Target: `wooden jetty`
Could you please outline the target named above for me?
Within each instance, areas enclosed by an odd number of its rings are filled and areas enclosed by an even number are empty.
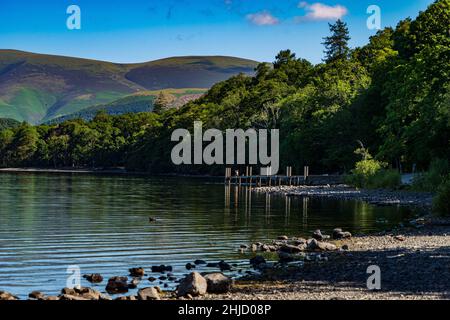
[[[310,175],[308,166],[304,167],[303,175],[293,175],[292,167],[288,166],[284,175],[254,175],[252,167],[245,167],[245,173],[241,174],[238,169],[233,172],[232,168],[226,168],[225,173],[225,184],[229,184],[241,186],[254,186],[258,187],[267,186],[293,186],[310,185],[331,184],[338,184],[343,182],[343,177],[340,175]]]

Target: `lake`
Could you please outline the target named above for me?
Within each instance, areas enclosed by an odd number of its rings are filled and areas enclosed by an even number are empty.
[[[111,276],[128,275],[128,268],[167,264],[173,266],[175,276],[186,274],[185,264],[199,258],[213,263],[221,260],[245,266],[251,254],[240,254],[239,245],[272,239],[281,235],[306,236],[316,229],[329,232],[337,226],[354,233],[366,233],[391,227],[413,216],[412,210],[401,207],[376,207],[357,201],[344,201],[268,195],[252,192],[245,188],[225,187],[221,179],[111,175],[23,173],[0,173],[0,290],[5,290],[24,298],[33,290],[40,290],[47,294],[57,294],[66,284],[68,265],[78,265],[81,269],[81,274],[101,273],[106,279]],[[151,286],[146,279],[141,282],[141,287]],[[94,288],[103,291],[106,282]],[[150,224],[149,217],[153,217],[158,220]],[[81,285],[92,286],[83,279]]]

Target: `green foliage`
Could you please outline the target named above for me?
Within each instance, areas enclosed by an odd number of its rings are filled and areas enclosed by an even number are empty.
[[[127,81],[132,81],[144,87],[154,85],[155,80],[147,77],[154,68],[167,67],[174,63],[182,69],[187,78],[194,78],[207,65],[245,71],[217,84],[196,100],[186,101],[175,108],[166,108],[167,102],[161,96],[157,113],[145,112],[135,115],[110,116],[105,114],[94,116],[100,110],[113,114],[115,108],[130,111],[149,111],[148,99],[133,97],[121,99],[119,104],[109,103],[90,110],[90,122],[74,119],[57,124],[42,125],[36,128],[38,139],[28,130],[15,128],[3,132],[0,136],[0,164],[5,165],[21,164],[49,166],[125,166],[130,170],[147,171],[157,173],[170,172],[223,174],[222,168],[202,166],[175,166],[170,162],[171,134],[177,127],[192,130],[193,121],[203,121],[204,129],[215,128],[222,130],[230,128],[280,129],[280,166],[293,166],[295,173],[301,172],[304,165],[310,166],[315,173],[347,173],[354,169],[349,178],[355,185],[374,188],[385,187],[395,188],[400,182],[400,172],[427,169],[433,159],[450,159],[450,46],[448,32],[448,23],[450,15],[450,0],[437,0],[415,19],[405,19],[394,28],[387,28],[372,36],[368,44],[352,50],[348,45],[350,37],[346,24],[339,20],[330,26],[331,35],[325,38],[326,56],[324,63],[314,65],[289,50],[281,50],[272,64],[262,63],[256,66],[255,76],[250,76],[246,70],[251,63],[220,57],[201,59],[195,57],[177,58],[136,66],[127,75]],[[422,189],[428,189],[441,183],[442,176],[441,169],[431,169],[414,184]],[[51,101],[44,96],[30,94],[23,101]],[[0,97],[0,110],[10,110],[10,105]],[[356,141],[365,141],[356,154],[353,152]],[[102,74],[106,69],[93,67],[93,72]],[[177,98],[184,93],[168,93]],[[374,157],[367,152],[370,148]]]
[[[348,46],[348,41],[350,40],[349,31],[346,23],[339,19],[335,24],[329,24],[331,35],[325,38],[324,37],[325,53],[326,54],[325,61],[328,63],[334,62],[340,60],[345,60],[349,57],[350,50]]]
[[[415,178],[413,182],[412,189],[420,191],[437,191],[438,187],[444,182],[450,172],[450,168],[449,161],[444,159],[435,159],[431,162],[427,171],[420,174]]]
[[[362,188],[368,188],[372,189],[383,188],[393,189],[397,187],[401,184],[401,175],[397,170],[385,169],[387,164],[377,160],[373,159],[369,152],[360,141],[361,147],[356,150],[355,153],[361,156],[362,160],[356,163],[351,175],[346,176],[346,182],[351,185]]]
[[[448,176],[447,176],[445,180],[439,187],[437,191],[437,194],[433,201],[433,211],[440,214],[450,215],[450,175]]]
[[[3,129],[8,129],[16,127],[20,125],[20,124],[21,123],[16,120],[8,118],[0,118],[0,131],[5,130]]]

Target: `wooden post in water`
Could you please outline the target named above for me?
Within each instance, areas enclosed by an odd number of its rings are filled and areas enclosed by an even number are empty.
[[[307,182],[309,174],[309,166],[305,166],[304,169],[304,178],[305,184],[306,186]]]

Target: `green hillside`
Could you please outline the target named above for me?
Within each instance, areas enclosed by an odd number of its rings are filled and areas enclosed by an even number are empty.
[[[85,59],[29,53],[12,50],[0,50],[0,117],[12,118],[21,121],[27,121],[33,124],[45,122],[79,112],[93,106],[106,105],[119,99],[136,93],[171,88],[177,89],[192,88],[208,88],[218,82],[240,73],[252,74],[257,63],[254,61],[230,57],[213,56],[209,57],[177,57],[142,63],[132,64],[119,64]]]
[[[123,97],[110,103],[95,105],[73,113],[50,120],[49,123],[59,123],[67,120],[79,118],[86,120],[92,120],[98,112],[103,111],[110,115],[119,115],[128,113],[151,112],[155,101],[158,95],[162,92],[167,93],[173,100],[170,107],[179,107],[190,101],[194,100],[202,96],[208,89],[197,89],[191,88],[189,89],[170,89],[147,91],[143,91]]]

